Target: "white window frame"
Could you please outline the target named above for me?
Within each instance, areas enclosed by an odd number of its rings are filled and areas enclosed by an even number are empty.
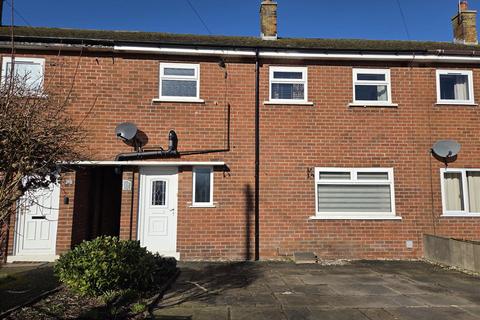
[[[469,195],[468,189],[467,172],[479,172],[480,169],[460,168],[441,168],[440,171],[441,188],[442,206],[443,216],[450,217],[480,217],[480,213],[474,213],[470,212]],[[463,204],[464,210],[455,211],[451,211],[447,210],[446,206],[445,191],[445,183],[444,174],[447,173],[461,173],[463,196]]]
[[[400,220],[402,217],[396,216],[395,201],[394,173],[393,168],[350,168],[328,167],[315,167],[315,179],[314,183],[315,193],[315,216],[310,217],[310,219],[319,219],[323,220],[328,219],[340,219],[377,220]],[[352,185],[386,185],[390,186],[390,191],[391,195],[390,199],[391,203],[391,212],[375,212],[371,213],[367,212],[319,212],[318,207],[318,184],[336,184],[343,185],[347,184]],[[357,175],[359,173],[388,173],[388,180],[358,180]],[[350,179],[336,179],[320,180],[320,172],[335,172],[350,173]]]
[[[214,185],[214,168],[211,166],[194,166],[192,170],[192,207],[214,207],[213,197]],[[196,202],[195,200],[195,196],[196,174],[199,169],[209,169],[210,171],[210,197],[209,202]]]
[[[159,101],[198,102],[204,102],[200,98],[200,64],[171,63],[160,63],[159,74],[159,99],[154,99],[154,101]],[[162,80],[175,80],[196,81],[197,84],[196,89],[196,97],[176,96],[162,96]],[[164,75],[165,68],[194,69],[194,76],[182,76]]]
[[[353,85],[353,101],[352,105],[363,105],[361,106],[370,105],[382,105],[380,106],[388,105],[392,105],[391,80],[390,69],[366,69],[354,68],[352,73]],[[357,100],[356,97],[356,89],[355,91],[357,85],[387,85],[387,101],[371,100]],[[358,74],[364,74],[362,73],[371,74],[378,74],[385,75],[385,81],[358,80],[357,77]]]
[[[437,100],[437,104],[460,105],[475,105],[474,95],[473,74],[472,70],[459,70],[449,69],[451,70],[443,69],[436,69],[436,80]],[[469,99],[467,100],[455,100],[441,99],[441,95],[440,78],[441,75],[447,75],[452,74],[465,75],[468,77]]]
[[[42,74],[42,78],[39,85],[38,89],[41,90],[45,89],[44,88],[45,68],[45,60],[44,58],[22,57],[15,57],[13,62],[27,62],[41,65]],[[3,57],[2,62],[1,84],[5,86],[7,75],[7,64],[11,62],[13,58],[9,57]]]
[[[274,66],[270,66],[269,71],[269,100],[266,104],[312,104],[308,100],[308,67],[292,67]],[[304,99],[272,99],[272,83],[287,84],[304,84]],[[302,72],[302,79],[274,79],[274,72]]]

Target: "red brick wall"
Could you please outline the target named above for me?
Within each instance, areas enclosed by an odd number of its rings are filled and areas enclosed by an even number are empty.
[[[74,232],[74,228],[83,228],[82,223],[78,223],[74,227],[73,222],[78,218],[74,218],[74,207],[82,204],[82,200],[84,200],[85,194],[76,193],[76,180],[77,176],[75,172],[67,172],[63,174],[60,187],[60,197],[59,216],[57,228],[57,232],[56,251],[58,255],[71,249],[72,245],[72,236]],[[64,204],[64,196],[69,198],[68,204]],[[79,180],[86,179],[87,177],[79,175]],[[81,211],[76,213],[79,214],[83,213],[85,211]],[[77,217],[82,220],[83,217]],[[77,238],[75,241],[81,240]]]
[[[455,139],[462,143],[462,151],[457,161],[451,167],[480,167],[478,134],[480,128],[478,107],[452,106],[435,106],[435,67],[394,63],[316,63],[297,61],[294,66],[308,65],[309,99],[314,106],[262,105],[268,98],[268,62],[261,67],[261,165],[260,232],[261,259],[276,258],[301,250],[313,251],[324,258],[413,258],[422,256],[421,237],[424,232],[478,240],[480,227],[478,218],[442,218],[439,171],[443,165],[430,157],[429,150],[437,139]],[[186,58],[159,56],[108,55],[88,56],[46,54],[46,86],[55,91],[67,90],[74,80],[72,99],[69,111],[77,122],[83,121],[91,160],[112,160],[117,153],[132,151],[114,136],[114,128],[119,122],[132,121],[150,138],[147,147],[166,146],[168,130],[175,129],[179,137],[180,151],[224,148],[226,144],[226,106],[231,105],[231,151],[183,157],[180,160],[225,161],[230,171],[224,173],[219,167],[215,173],[214,208],[190,208],[192,176],[191,168],[183,168],[179,175],[178,220],[178,246],[182,259],[243,259],[253,256],[254,124],[254,94],[255,68],[251,61],[227,61],[227,79],[215,59],[197,58],[189,60],[201,64],[201,98],[205,100],[204,104],[166,103],[151,102],[158,96],[158,70],[160,61],[190,61]],[[393,167],[395,176],[396,210],[402,221],[332,220],[308,220],[315,212],[314,180],[307,177],[307,169],[314,167]],[[399,108],[352,108],[347,106],[352,99],[352,64],[356,67],[383,67],[391,69],[393,103],[397,103]],[[121,238],[129,238],[131,197],[133,192],[134,198],[133,237],[136,238],[136,220],[138,204],[138,173],[136,173],[134,190],[122,192]],[[461,66],[462,69],[474,69],[476,101],[480,100],[480,71],[474,66]],[[65,230],[71,227],[69,210],[62,212],[60,223]],[[405,240],[414,240],[414,249],[406,249]],[[59,233],[59,242],[63,243],[64,233]],[[67,249],[67,245],[56,245],[61,250]],[[433,209],[432,202],[431,184],[433,188]],[[132,174],[125,172],[124,179]]]
[[[480,167],[478,135],[480,128],[478,107],[436,106],[435,67],[408,67],[396,64],[355,64],[355,67],[372,67],[389,68],[391,72],[393,103],[399,104],[398,108],[352,108],[347,106],[352,100],[352,66],[344,64],[309,65],[309,99],[315,106],[262,106],[261,135],[261,247],[264,255],[285,254],[289,255],[298,250],[315,251],[320,257],[335,258],[412,258],[422,256],[422,233],[434,233],[478,240],[480,228],[478,218],[442,218],[439,169],[444,165],[430,157],[429,150],[437,139],[456,139],[464,146],[457,162],[450,167]],[[334,220],[309,220],[315,211],[314,179],[307,179],[307,169],[313,167],[394,167],[396,206],[397,215],[402,217],[402,221]],[[262,102],[268,98],[268,64],[262,70]],[[479,70],[474,69],[475,93],[480,93]],[[414,249],[406,249],[405,240],[414,240]],[[433,210],[431,196],[431,180],[433,184]],[[464,66],[466,70],[474,66]]]
[[[122,190],[121,204],[120,223],[120,229],[119,236],[121,239],[128,240],[137,239],[137,229],[138,207],[138,195],[139,177],[138,170],[127,171],[125,170],[122,175],[122,179],[130,181],[132,184],[131,190]]]

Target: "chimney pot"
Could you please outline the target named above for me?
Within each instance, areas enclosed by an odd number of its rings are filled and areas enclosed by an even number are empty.
[[[273,0],[264,0],[261,2],[260,15],[261,36],[263,40],[276,40],[278,35],[277,34],[277,2]]]
[[[477,45],[478,43],[477,28],[476,24],[477,12],[476,10],[469,10],[467,1],[461,1],[458,9],[458,13],[452,19],[452,23],[454,38],[454,43],[458,43],[472,45]]]

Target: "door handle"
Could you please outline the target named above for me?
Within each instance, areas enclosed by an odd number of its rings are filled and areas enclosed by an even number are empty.
[[[175,209],[171,209],[169,211],[173,213],[171,214],[175,214]]]

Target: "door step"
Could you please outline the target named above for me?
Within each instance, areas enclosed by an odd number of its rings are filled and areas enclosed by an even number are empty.
[[[297,264],[316,264],[318,261],[317,256],[312,252],[294,252],[293,258],[294,256],[294,262]]]

